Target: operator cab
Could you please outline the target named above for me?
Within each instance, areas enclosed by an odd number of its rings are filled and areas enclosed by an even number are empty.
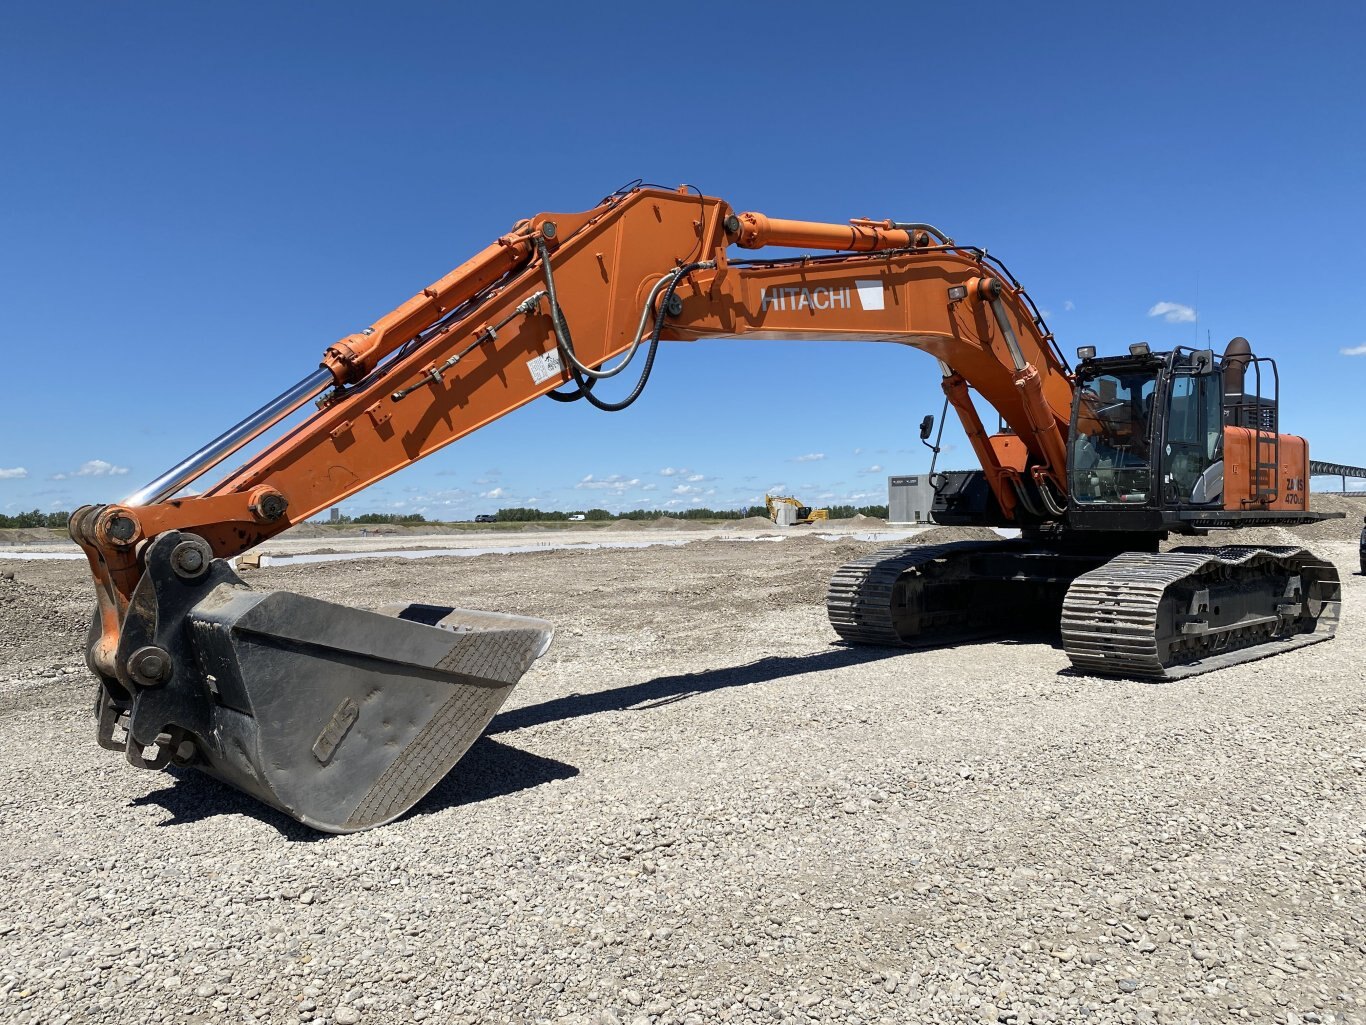
[[[1212,526],[1228,526],[1233,513],[1247,514],[1305,506],[1294,473],[1281,477],[1300,439],[1278,434],[1275,362],[1252,356],[1245,340],[1238,338],[1221,358],[1210,349],[1196,350],[1180,347],[1168,353],[1151,353],[1143,342],[1131,347],[1128,355],[1096,358],[1092,348],[1080,352],[1069,442],[1069,520],[1080,529],[1196,532]],[[1270,385],[1271,396],[1261,396],[1263,379]],[[1249,367],[1254,371],[1245,395],[1244,388]],[[1242,447],[1229,454],[1224,447],[1235,444]]]

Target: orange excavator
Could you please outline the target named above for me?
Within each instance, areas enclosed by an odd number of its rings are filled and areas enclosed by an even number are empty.
[[[1163,680],[1235,664],[1329,638],[1341,599],[1335,567],[1299,547],[1205,547],[1158,551],[1167,534],[1310,522],[1306,442],[1279,431],[1274,365],[1236,338],[1225,353],[1185,348],[1102,357],[1084,347],[1070,367],[1031,299],[1000,262],[926,224],[860,219],[844,224],[802,222],[736,212],[718,197],[632,184],[583,213],[535,215],[365,329],[327,347],[317,371],[122,502],[77,509],[69,529],[88,557],[98,596],[87,661],[98,680],[98,741],[140,767],[194,766],[321,830],[348,833],[400,816],[454,766],[553,637],[550,623],[524,617],[415,604],[361,611],[294,594],[251,589],[232,569],[231,558],[536,398],[587,402],[607,412],[627,407],[646,389],[659,342],[719,338],[826,339],[899,343],[931,354],[980,468],[935,475],[935,521],[1019,529],[1015,539],[887,548],[837,570],[828,589],[832,629],[848,644],[922,646],[1060,623],[1063,647],[1079,672]],[[184,490],[294,413],[297,423],[195,494]],[[606,400],[596,386],[636,365],[635,385],[622,399]],[[998,412],[1004,428],[988,432],[977,402]],[[799,250],[744,259],[731,250]]]

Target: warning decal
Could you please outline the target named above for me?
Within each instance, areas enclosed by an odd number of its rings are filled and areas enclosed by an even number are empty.
[[[560,377],[564,373],[558,348],[527,361],[527,365],[534,383],[538,386],[547,380]]]

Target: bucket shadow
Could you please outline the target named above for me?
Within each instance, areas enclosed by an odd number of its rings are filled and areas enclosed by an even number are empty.
[[[272,826],[284,837],[293,842],[314,842],[325,839],[328,835],[315,830],[215,779],[190,769],[172,768],[165,770],[175,782],[163,788],[133,799],[129,803],[131,807],[159,807],[170,814],[170,818],[156,823],[159,828],[174,827],[203,821],[221,816],[243,816],[253,818]]]
[[[687,699],[694,696],[722,689],[771,682],[789,677],[865,664],[907,654],[905,648],[833,647],[822,652],[797,656],[769,656],[751,663],[695,673],[660,677],[640,683],[601,692],[573,694],[502,713],[493,719],[485,735],[494,735],[604,712],[632,710],[642,711]]]
[[[457,765],[399,821],[477,802],[500,798],[547,783],[572,778],[580,772],[575,766],[522,750],[494,739],[493,735],[604,712],[651,709],[717,690],[775,681],[795,676],[866,664],[907,654],[907,649],[834,646],[818,653],[796,656],[770,656],[751,663],[695,673],[661,677],[603,692],[570,695],[499,714]],[[189,769],[168,769],[175,783],[130,801],[133,807],[157,806],[171,814],[159,827],[174,827],[226,815],[245,815],[266,823],[291,842],[309,843],[329,839],[331,835],[315,830],[213,778]]]
[[[573,778],[579,774],[579,769],[570,764],[515,748],[483,735],[451,771],[412,809],[404,815],[404,819],[434,813],[447,809],[503,797],[551,782]]]
[[[478,739],[456,766],[398,821],[504,796],[555,780],[573,778],[580,770],[569,764],[527,752],[484,736]],[[326,840],[333,836],[314,829],[216,779],[190,769],[170,769],[175,783],[130,801],[132,807],[157,806],[170,814],[170,818],[156,824],[160,827],[182,826],[221,816],[245,815],[267,824],[290,842],[310,843]]]

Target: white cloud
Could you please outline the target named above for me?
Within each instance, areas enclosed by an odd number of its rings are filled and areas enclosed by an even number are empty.
[[[127,467],[120,467],[98,458],[84,463],[76,470],[65,473],[54,474],[51,479],[56,480],[64,480],[74,477],[98,477],[126,475],[129,471]]]
[[[1053,315],[1051,310],[1042,307],[1039,311],[1040,315],[1045,319],[1050,319]]]
[[[866,468],[860,470],[859,472],[863,474],[879,474],[883,472],[883,467],[879,464],[874,464]]]
[[[647,483],[642,486],[641,490],[646,492],[653,491],[657,490],[658,486],[653,483]]]
[[[114,476],[127,474],[129,470],[125,467],[120,467],[99,459],[86,461],[75,473],[75,476]]]
[[[672,489],[672,493],[676,495],[688,495],[701,493],[702,489],[698,487],[683,484],[677,486]]]
[[[23,479],[29,476],[28,471],[25,467],[16,467],[12,468],[0,468],[0,480],[9,479]]]
[[[1347,356],[1366,356],[1366,344],[1354,346],[1355,347],[1343,348],[1340,350],[1341,354]],[[6,471],[0,471],[0,477],[4,476]]]
[[[686,477],[687,482],[698,482],[708,480],[703,474],[691,474]]]
[[[809,453],[793,458],[793,461],[801,463],[819,461],[825,458],[825,453],[814,452],[816,453]]]
[[[640,482],[638,478],[627,479],[617,473],[605,478],[597,478],[590,473],[575,485],[575,489],[598,490],[606,490],[620,493],[632,487],[638,486]]]
[[[501,487],[495,487],[489,491],[480,493],[480,498],[492,499],[496,499],[505,497],[505,490]]]
[[[1157,303],[1150,308],[1147,315],[1151,317],[1162,317],[1167,323],[1194,323],[1197,319],[1197,311],[1190,306],[1178,303],[1164,301]]]
[[[1075,310],[1075,304],[1070,300],[1065,300],[1063,304],[1063,309],[1066,313]]]
[[[680,476],[686,476],[693,471],[685,468],[666,467],[658,471],[659,475],[667,477]]]

